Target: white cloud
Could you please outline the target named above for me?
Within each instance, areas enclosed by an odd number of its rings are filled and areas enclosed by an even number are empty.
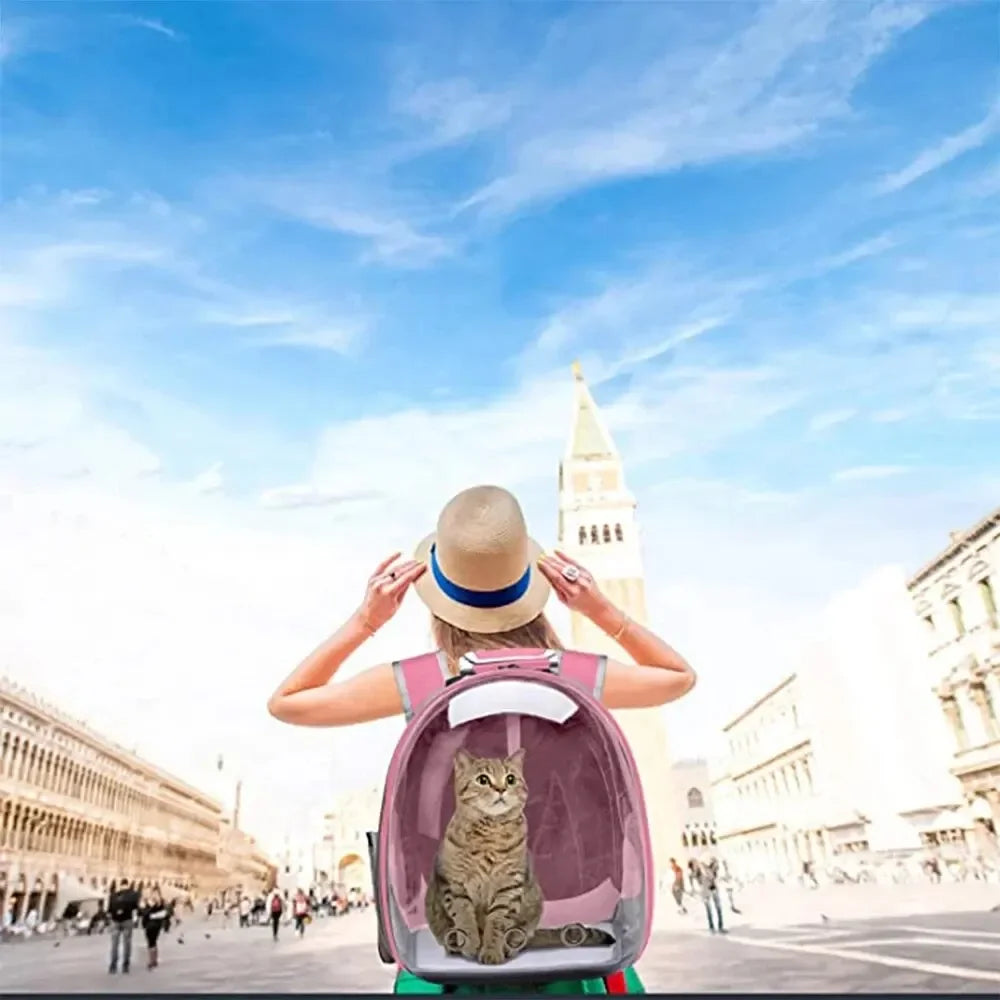
[[[324,309],[292,303],[248,303],[244,299],[243,303],[229,302],[211,306],[201,314],[202,321],[212,324],[251,331],[245,341],[248,346],[269,347],[296,347],[328,351],[343,354],[358,346],[369,326],[369,319],[361,316],[326,316]]]
[[[456,78],[427,82],[399,88],[404,91],[398,102],[398,110],[418,120],[425,131],[420,148],[453,144],[499,127],[509,120],[513,106],[512,96],[499,93],[492,93],[481,90],[468,78]]]
[[[168,38],[173,41],[179,40],[181,36],[177,31],[158,19],[128,15],[120,15],[119,18],[122,23],[147,30],[161,35]]]
[[[190,487],[196,494],[207,495],[223,492],[225,484],[221,462],[216,462],[193,478],[190,483]]]
[[[559,78],[526,79],[517,111],[497,140],[507,167],[465,201],[463,207],[504,214],[540,199],[553,198],[616,178],[650,175],[724,159],[785,151],[813,137],[820,126],[848,113],[851,93],[869,65],[902,33],[920,22],[931,9],[928,5],[765,4],[738,35],[715,39],[711,22],[690,41],[668,7],[659,23],[654,15],[635,19],[635,32],[648,35],[631,39],[631,47],[644,54],[615,67],[594,52],[620,53],[628,42],[608,46],[597,35],[608,27],[600,18],[567,17],[561,26],[564,75]],[[650,37],[664,39],[660,52],[650,55]],[[669,44],[688,40],[671,52]]]
[[[880,192],[884,194],[901,190],[930,173],[939,169],[966,153],[983,145],[995,135],[1000,127],[1000,103],[996,103],[980,122],[958,133],[948,137],[937,144],[922,151],[905,167],[883,178],[879,186]]]
[[[857,411],[853,409],[846,408],[842,409],[832,410],[818,414],[809,421],[809,430],[815,432],[826,430],[850,420],[856,415]]]
[[[816,271],[820,273],[835,270],[865,259],[884,253],[898,245],[896,238],[888,233],[884,233],[855,245],[840,253],[824,258],[817,263]]]
[[[279,510],[320,507],[340,507],[353,504],[368,504],[381,498],[381,494],[371,490],[361,490],[353,492],[338,491],[333,489],[321,489],[311,485],[290,485],[268,489],[261,494],[259,501],[261,506],[268,509]]]
[[[836,472],[832,477],[835,482],[846,482],[876,480],[899,476],[908,471],[907,466],[893,465],[863,465],[843,469]]]
[[[356,238],[368,246],[365,259],[397,266],[423,268],[450,255],[454,249],[450,241],[441,236],[422,232],[408,218],[404,208],[394,213],[390,207],[375,206],[376,197],[364,198],[351,190],[359,183],[331,177],[321,181],[313,180],[238,179],[220,186],[226,196],[236,195],[318,228]],[[387,192],[381,199],[383,203],[392,201]]]

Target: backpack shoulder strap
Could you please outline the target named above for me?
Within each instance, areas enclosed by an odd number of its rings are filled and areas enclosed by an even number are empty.
[[[601,701],[605,682],[608,656],[604,655],[567,650],[562,653],[559,670],[560,675],[576,682],[597,700]]]
[[[392,667],[397,687],[401,697],[405,719],[408,723],[424,703],[433,695],[442,689],[450,676],[445,655],[440,650],[393,662]]]

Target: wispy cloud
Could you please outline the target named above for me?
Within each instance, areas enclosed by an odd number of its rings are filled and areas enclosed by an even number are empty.
[[[193,478],[189,484],[194,493],[202,495],[209,495],[222,492],[225,486],[225,480],[223,474],[223,467],[221,462],[216,462]]]
[[[566,65],[567,77],[536,90],[533,105],[512,117],[501,137],[508,167],[463,202],[464,209],[479,208],[492,213],[509,213],[535,200],[557,197],[618,178],[647,176],[725,159],[786,151],[813,137],[821,124],[847,113],[852,90],[867,68],[900,34],[924,20],[932,8],[928,5],[765,4],[739,35],[714,44],[700,39],[676,59],[667,50],[646,64],[617,76],[572,34],[602,30],[591,21],[578,28],[570,17],[563,27],[565,49],[587,54],[587,65]],[[667,38],[678,32],[675,22],[660,26],[659,36]],[[652,29],[642,18],[636,20],[636,32]]]
[[[410,85],[401,81],[398,89],[402,91],[396,101],[397,110],[417,120],[424,132],[416,147],[408,151],[413,154],[421,149],[454,144],[500,127],[510,119],[514,104],[511,95],[500,92],[490,92],[479,89],[472,80],[462,77],[447,79]]]
[[[836,472],[832,477],[834,482],[847,482],[877,480],[899,476],[908,471],[907,466],[895,465],[862,465],[843,469]]]
[[[809,430],[815,432],[823,431],[844,423],[850,420],[856,415],[857,411],[853,409],[846,408],[841,409],[826,411],[815,416],[809,422]]]
[[[133,27],[140,28],[159,34],[177,42],[181,37],[180,33],[162,21],[157,19],[131,15],[119,15],[118,20],[122,23]]]
[[[211,306],[203,312],[201,318],[206,323],[248,331],[245,341],[247,345],[262,347],[296,347],[328,351],[344,354],[357,347],[370,325],[367,317],[327,317],[322,309],[304,307],[295,303],[239,303],[236,297],[227,295],[229,301],[217,306]]]
[[[957,158],[981,146],[991,139],[1000,130],[1000,102],[997,102],[980,122],[923,150],[905,167],[884,177],[879,186],[879,191],[884,194],[898,191],[946,165]]]
[[[839,253],[822,258],[815,266],[814,273],[824,273],[832,271],[886,252],[898,245],[898,240],[890,234],[885,233],[854,245]]]
[[[260,495],[259,502],[262,507],[273,510],[281,510],[322,507],[338,507],[346,505],[367,503],[380,499],[382,494],[372,490],[342,491],[321,488],[306,484],[270,488]]]
[[[415,268],[427,267],[450,255],[454,248],[446,237],[422,232],[408,217],[404,209],[394,213],[385,207],[358,207],[358,202],[376,201],[377,197],[363,198],[350,192],[350,186],[332,177],[323,182],[311,180],[305,181],[242,179],[228,186],[239,196],[320,229],[358,239],[368,248],[362,258],[370,262]]]

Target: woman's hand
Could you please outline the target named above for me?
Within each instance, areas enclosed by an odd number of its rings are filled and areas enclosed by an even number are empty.
[[[543,555],[538,562],[540,570],[552,586],[559,600],[570,609],[580,613],[606,631],[611,623],[610,619],[621,614],[601,591],[592,575],[580,564],[559,550],[555,550],[554,555]]]
[[[373,634],[390,620],[398,610],[410,585],[426,572],[426,564],[417,560],[407,560],[396,563],[400,553],[396,552],[379,564],[368,581],[365,596],[358,610],[358,615],[363,625]]]

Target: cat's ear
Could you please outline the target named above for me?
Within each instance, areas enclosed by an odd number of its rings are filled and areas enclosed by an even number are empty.
[[[455,773],[460,774],[466,771],[473,764],[474,759],[470,753],[464,749],[459,749],[456,753],[454,763]]]
[[[522,770],[526,751],[523,747],[516,751],[507,758],[507,762]]]

